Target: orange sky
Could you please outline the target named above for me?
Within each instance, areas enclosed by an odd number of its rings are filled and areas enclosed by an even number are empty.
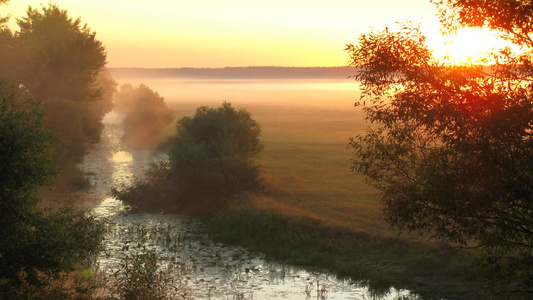
[[[435,7],[427,0],[267,0],[154,0],[148,1],[116,0],[55,0],[62,9],[67,9],[72,17],[79,17],[97,33],[97,37],[107,46],[109,67],[214,67],[237,66],[343,66],[347,64],[348,56],[343,49],[346,43],[355,43],[359,34],[366,32],[371,28],[382,29],[386,26],[395,27],[395,22],[409,20],[421,23],[426,30],[436,30],[438,23],[435,16]],[[39,7],[45,0],[12,0],[6,5],[0,6],[0,15],[11,14],[14,18],[23,16],[28,5]]]

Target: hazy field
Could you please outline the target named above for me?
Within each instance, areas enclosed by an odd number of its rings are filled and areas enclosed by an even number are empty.
[[[217,106],[226,101],[239,108],[246,108],[263,127],[263,139],[265,147],[260,159],[266,182],[274,188],[270,197],[265,197],[261,202],[264,206],[280,208],[289,213],[297,213],[312,215],[368,232],[383,233],[388,232],[387,227],[382,220],[376,191],[366,184],[361,176],[350,173],[350,151],[345,149],[349,138],[365,128],[366,124],[360,111],[353,106],[359,96],[356,83],[349,79],[327,80],[190,80],[166,79],[126,80],[118,78],[121,83],[128,82],[134,85],[144,83],[161,94],[178,117],[193,114],[196,107],[203,105]]]

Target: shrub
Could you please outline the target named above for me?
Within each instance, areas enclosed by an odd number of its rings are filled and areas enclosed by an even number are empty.
[[[153,165],[142,180],[137,180],[134,185],[114,192],[116,196],[135,208],[140,209],[180,210],[195,213],[211,213],[222,207],[228,199],[243,191],[255,191],[261,183],[259,166],[253,161],[263,148],[260,138],[261,130],[259,124],[252,118],[250,113],[244,110],[235,110],[230,104],[225,102],[218,108],[199,107],[193,117],[183,117],[177,124],[177,133],[167,141],[164,149],[168,156],[168,161]]]

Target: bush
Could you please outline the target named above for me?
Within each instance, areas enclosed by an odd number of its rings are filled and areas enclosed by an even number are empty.
[[[158,254],[153,250],[147,250],[146,247],[143,247],[136,252],[128,253],[124,253],[120,261],[120,268],[113,274],[112,293],[118,299],[132,300],[139,299],[157,300],[172,299],[177,292],[177,288],[172,287],[172,280],[165,272],[161,270],[158,261]]]
[[[259,154],[263,147],[260,138],[261,130],[259,124],[252,118],[250,113],[244,110],[236,110],[228,103],[223,103],[221,107],[215,109],[206,107],[199,107],[194,116],[182,118],[177,124],[177,134],[169,139],[164,147],[169,159],[165,162],[153,165],[143,180],[137,180],[133,186],[114,192],[116,196],[135,208],[145,210],[181,210],[185,212],[200,213],[211,213],[222,207],[228,199],[243,191],[255,191],[261,184],[259,168],[253,159]]]

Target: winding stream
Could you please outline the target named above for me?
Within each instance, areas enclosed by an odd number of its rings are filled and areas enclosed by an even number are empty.
[[[86,158],[82,168],[90,174],[93,187],[83,196],[90,203],[94,203],[91,208],[96,217],[107,219],[109,228],[105,241],[106,251],[98,258],[101,270],[115,270],[118,266],[122,253],[134,247],[139,236],[146,237],[145,247],[157,251],[160,258],[160,263],[174,279],[188,299],[389,299],[417,299],[407,291],[399,291],[392,288],[386,295],[374,296],[368,289],[357,282],[337,278],[331,274],[312,271],[274,261],[261,254],[253,253],[239,246],[229,246],[215,242],[210,238],[201,221],[193,218],[167,214],[136,214],[126,213],[122,202],[108,196],[112,185],[129,183],[135,175],[140,173],[154,157],[143,153],[138,153],[126,148],[118,139],[122,134],[120,123],[123,117],[113,112],[104,119],[105,127],[101,143],[96,146]]]

